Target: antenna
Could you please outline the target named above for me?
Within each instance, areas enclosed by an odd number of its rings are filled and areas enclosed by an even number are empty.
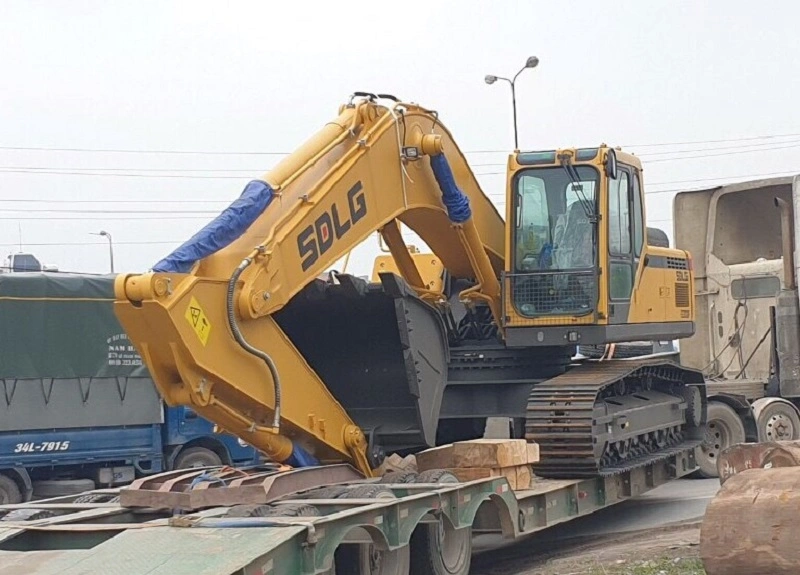
[[[21,222],[18,221],[19,241],[19,249],[21,253],[23,250],[22,243],[23,245]]]

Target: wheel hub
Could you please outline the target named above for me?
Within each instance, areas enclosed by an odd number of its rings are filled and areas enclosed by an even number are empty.
[[[771,416],[767,422],[766,429],[766,435],[770,440],[777,441],[791,439],[794,435],[794,429],[791,420],[783,414],[776,414]]]
[[[726,442],[727,436],[727,430],[724,424],[719,421],[712,421],[708,423],[704,436],[704,440],[701,446],[702,450],[711,457],[715,457]]]

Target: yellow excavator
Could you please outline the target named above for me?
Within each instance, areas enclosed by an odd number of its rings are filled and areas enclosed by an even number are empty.
[[[266,174],[248,184],[237,200],[147,273],[117,276],[115,311],[168,405],[187,405],[218,426],[263,451],[270,459],[299,467],[346,461],[371,477],[387,452],[409,453],[448,442],[479,437],[488,418],[508,418],[510,435],[539,443],[540,459],[533,469],[541,477],[585,477],[614,474],[694,448],[702,441],[706,398],[702,375],[663,358],[575,362],[576,346],[689,337],[694,330],[692,257],[686,251],[647,245],[642,167],[637,157],[608,146],[528,152],[516,150],[508,157],[505,218],[500,214],[480,186],[465,157],[435,111],[385,95],[357,92],[339,110],[339,115]],[[377,257],[371,279],[330,271],[334,264],[377,231],[390,253]],[[415,232],[431,250],[421,254],[405,246],[401,225]]]

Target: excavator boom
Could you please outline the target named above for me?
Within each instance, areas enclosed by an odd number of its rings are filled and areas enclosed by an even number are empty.
[[[361,94],[339,110],[341,114],[259,180],[251,181],[236,202],[146,274],[118,275],[116,313],[144,359],[167,404],[187,404],[220,427],[264,451],[270,458],[295,464],[347,460],[369,475],[376,462],[361,427],[351,418],[364,394],[383,397],[385,410],[372,411],[371,419],[392,413],[401,423],[392,427],[384,444],[434,446],[439,403],[444,391],[448,358],[446,327],[433,307],[446,305],[445,295],[429,288],[401,238],[398,223],[408,226],[431,248],[451,276],[472,281],[466,303],[482,302],[499,321],[505,228],[503,219],[480,187],[464,157],[436,113],[412,104],[380,105],[373,95]],[[321,288],[319,276],[374,232],[381,232],[401,275],[381,274],[384,293],[371,299],[366,284],[349,276],[331,292]],[[351,344],[328,350],[343,355],[321,367],[310,362],[332,338],[338,341],[357,332]],[[357,324],[394,327],[397,347],[370,348],[378,339]],[[393,374],[367,359],[374,355],[396,355]],[[360,308],[338,316],[336,310],[347,309],[348,294],[357,295]],[[325,299],[342,296],[338,309]],[[321,377],[320,368],[339,385]]]

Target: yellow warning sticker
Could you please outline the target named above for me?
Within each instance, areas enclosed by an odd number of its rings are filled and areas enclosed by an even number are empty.
[[[197,335],[203,345],[206,346],[211,329],[211,325],[195,297],[192,297],[186,311],[185,316],[187,320]]]

